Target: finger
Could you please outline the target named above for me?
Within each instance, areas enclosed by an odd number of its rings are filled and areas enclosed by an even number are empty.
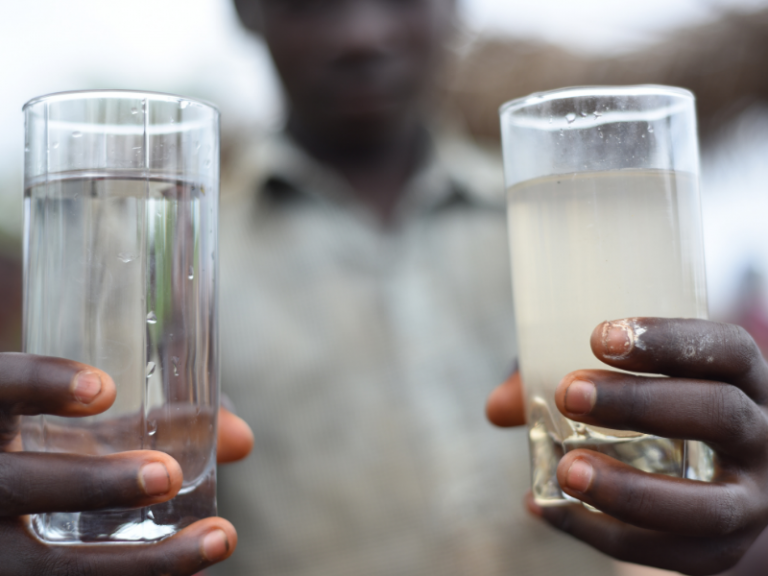
[[[591,512],[581,505],[558,507],[546,507],[541,510],[544,520],[557,529],[571,535],[598,550],[619,560],[692,575],[711,575],[718,574],[733,567],[747,551],[754,538],[751,532],[729,538],[709,538],[680,536],[631,526],[605,514]]]
[[[590,450],[573,450],[561,459],[557,469],[557,478],[564,492],[624,522],[638,527],[688,536],[727,537],[747,528],[762,514],[758,499],[743,485],[732,483],[708,483],[642,472],[631,466]]]
[[[511,427],[525,424],[525,420],[524,401],[520,373],[516,371],[502,384],[495,389],[490,395],[487,401],[486,408],[486,415],[490,422],[497,426],[504,427]]]
[[[555,400],[559,410],[570,419],[607,428],[636,431],[668,438],[684,438],[704,441],[716,449],[721,456],[748,465],[762,465],[768,457],[764,440],[768,435],[768,422],[762,410],[741,390],[728,384],[696,380],[643,377],[601,370],[580,370],[567,375],[556,389]]]
[[[699,379],[716,380],[734,384],[759,403],[764,404],[768,398],[768,367],[753,339],[739,326],[692,319],[632,318],[603,323],[595,328],[591,337],[591,344],[594,354],[609,365],[633,372],[645,372]]]
[[[237,461],[246,457],[250,452],[253,446],[254,440],[253,432],[245,421],[224,408],[220,408],[218,416],[217,459],[218,463],[227,463]]]
[[[145,545],[114,545],[46,546],[30,537],[16,544],[11,561],[18,563],[26,560],[27,564],[15,572],[11,569],[9,573],[42,574],[53,576],[77,574],[98,574],[104,576],[134,576],[138,574],[150,576],[191,576],[204,569],[229,557],[237,546],[237,533],[229,522],[221,518],[207,518],[190,525],[171,537],[156,543]],[[33,561],[36,566],[29,566]]]
[[[10,406],[9,412],[20,415],[53,414],[64,416],[84,416],[103,412],[114,402],[116,390],[113,380],[105,372],[87,365],[65,359],[17,353],[0,353],[0,405]]]
[[[183,477],[179,464],[165,453],[152,451],[133,451],[101,457],[82,456],[67,454],[48,454],[28,452],[19,452],[0,454],[0,493],[3,499],[0,515],[7,517],[46,512],[71,512],[120,507],[139,507],[166,501],[176,495],[181,488]]]

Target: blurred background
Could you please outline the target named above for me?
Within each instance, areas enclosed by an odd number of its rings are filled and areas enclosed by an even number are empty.
[[[501,102],[533,91],[574,84],[654,82],[682,85],[694,89],[699,97],[703,145],[703,201],[711,316],[741,322],[768,348],[768,224],[768,77],[768,0],[645,0],[641,2],[616,2],[612,0],[539,0],[535,1],[459,0],[462,20],[455,47],[456,62],[445,78],[442,97],[444,116],[488,146],[498,146],[496,109]],[[280,92],[262,43],[240,27],[230,0],[133,0],[127,3],[98,0],[31,0],[6,4],[0,27],[2,89],[0,93],[0,351],[20,348],[23,117],[20,108],[31,97],[58,91],[99,88],[126,88],[169,92],[208,99],[222,110],[224,159],[245,133],[278,127],[283,117]]]

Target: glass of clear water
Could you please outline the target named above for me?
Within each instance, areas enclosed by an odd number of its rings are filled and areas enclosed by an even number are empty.
[[[561,415],[554,402],[554,391],[565,374],[578,369],[606,368],[591,352],[589,340],[593,329],[603,321],[640,317],[707,318],[707,306],[699,188],[699,160],[694,96],[686,90],[660,86],[633,86],[625,87],[577,87],[541,93],[507,103],[500,110],[506,184],[514,298],[530,442],[533,492],[538,505],[569,504],[556,479],[556,466],[564,453],[577,447],[596,450],[648,472],[706,480],[711,472],[710,453],[701,443],[667,439],[634,432],[610,430],[574,422]]]
[[[106,371],[115,381],[118,399],[106,413],[86,418],[27,417],[22,428],[24,450],[102,455],[137,449],[161,450],[173,456],[182,466],[184,482],[180,493],[171,501],[139,509],[40,514],[32,518],[33,529],[45,541],[62,543],[151,541],[160,539],[201,518],[215,515],[215,457],[218,396],[217,246],[219,162],[219,113],[212,105],[179,96],[129,91],[88,91],[55,94],[34,99],[25,105],[24,244],[24,352],[62,357],[92,365]]]

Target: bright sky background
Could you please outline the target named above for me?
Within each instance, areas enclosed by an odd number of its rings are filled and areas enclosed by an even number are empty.
[[[225,126],[232,122],[275,123],[280,115],[279,96],[272,71],[261,43],[239,28],[230,0],[5,0],[0,21],[0,74],[0,230],[18,235],[21,227],[21,174],[23,143],[22,104],[32,97],[56,91],[90,88],[129,88],[172,92],[205,98],[219,104]],[[766,0],[459,0],[468,26],[472,30],[542,39],[590,52],[607,53],[630,50],[680,26],[703,22],[715,17],[721,8],[755,8],[768,5]],[[768,252],[764,258],[768,269]]]

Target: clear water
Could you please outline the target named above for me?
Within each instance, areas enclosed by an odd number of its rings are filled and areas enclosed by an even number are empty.
[[[218,189],[180,181],[156,180],[112,173],[76,173],[44,182],[25,190],[25,352],[63,357],[93,365],[110,373],[117,386],[117,401],[105,414],[77,419],[48,416],[26,418],[22,433],[25,450],[103,455],[126,450],[155,449],[169,453],[181,464],[185,480],[180,494],[171,501],[141,509],[37,515],[32,526],[43,539],[56,542],[115,541],[149,541],[159,539],[196,520],[216,513],[215,484],[216,407],[218,402],[216,273]]]
[[[703,318],[707,316],[704,263],[697,180],[689,174],[650,170],[644,171],[611,171],[549,177],[522,183],[508,190],[510,240],[513,268],[513,285],[520,350],[521,371],[527,398],[534,496],[542,506],[567,503],[554,475],[558,459],[573,448],[588,448],[604,453],[646,471],[678,476],[706,477],[707,459],[698,445],[693,462],[685,443],[628,431],[616,431],[574,423],[561,415],[554,403],[555,388],[566,374],[577,369],[606,368],[591,352],[589,341],[593,329],[602,321],[645,316]]]

